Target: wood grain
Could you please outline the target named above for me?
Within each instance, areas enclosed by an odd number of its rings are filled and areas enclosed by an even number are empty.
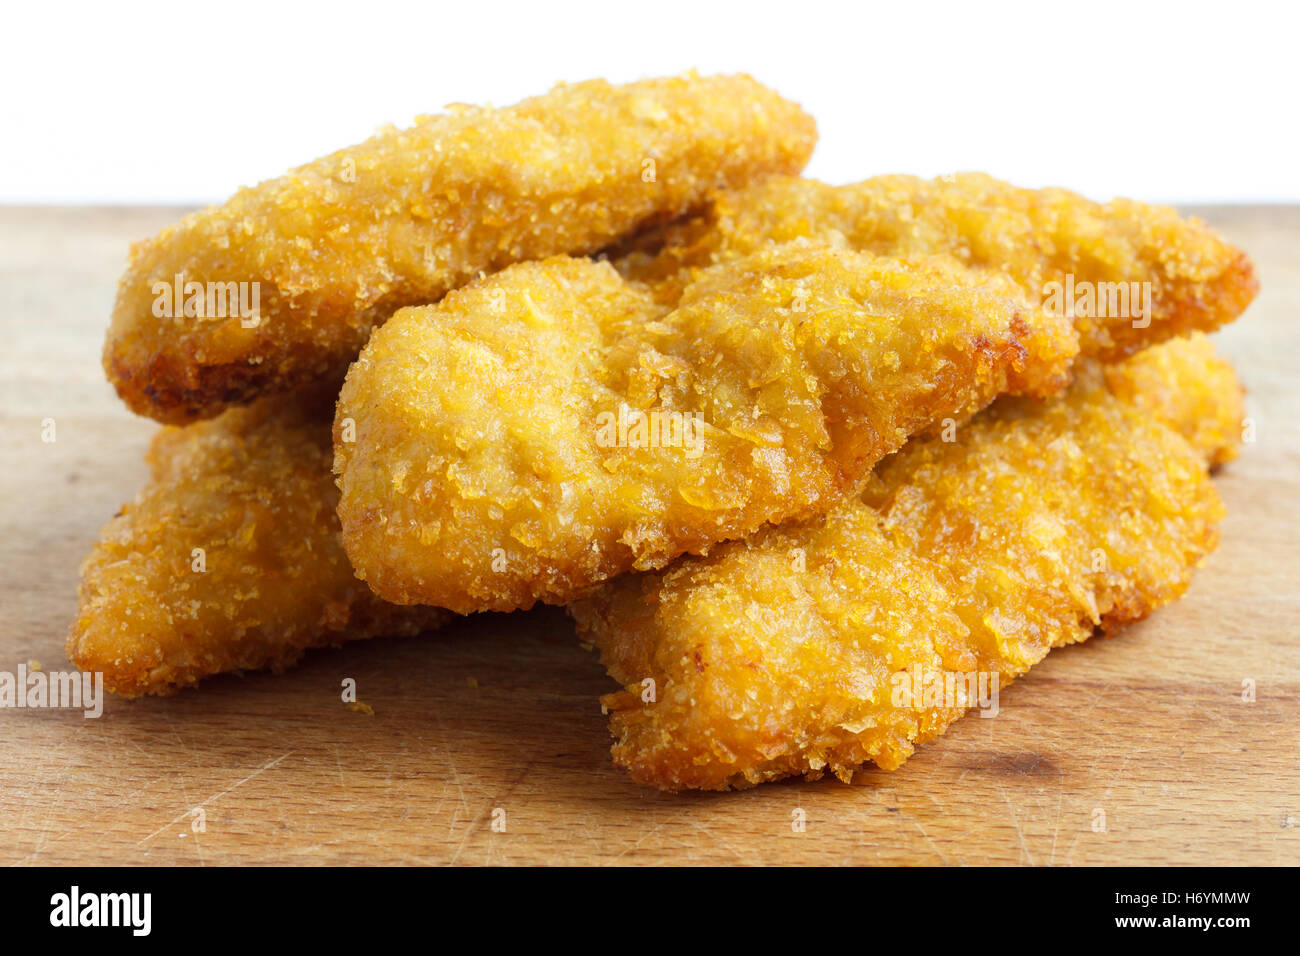
[[[1257,258],[1264,290],[1246,317],[1218,338],[1248,384],[1258,440],[1218,480],[1229,509],[1222,542],[1183,601],[1117,637],[1057,652],[1003,695],[998,719],[966,718],[893,774],[867,769],[848,786],[834,781],[778,784],[736,794],[667,796],[638,787],[613,769],[597,696],[613,687],[558,610],[467,619],[435,638],[370,642],[315,654],[287,676],[224,677],[169,700],[110,701],[98,721],[67,711],[0,710],[0,863],[278,864],[283,863],[1004,863],[1067,864],[1300,863],[1300,647],[1295,538],[1300,522],[1300,401],[1294,369],[1300,343],[1300,207],[1217,207],[1200,212]],[[129,240],[150,234],[180,214],[174,209],[0,208],[1,440],[0,578],[3,589],[0,671],[33,660],[63,670],[63,637],[74,612],[78,564],[105,522],[145,479],[141,455],[155,426],[126,412],[101,376],[101,336]],[[341,679],[353,676],[375,715],[352,713],[338,699]],[[56,419],[57,441],[40,440],[45,418]],[[1256,682],[1257,701],[1242,702],[1244,679]],[[505,833],[491,828],[495,808],[505,811]],[[807,815],[804,833],[790,826],[798,808]],[[194,810],[203,809],[206,830],[193,832]],[[1093,831],[1098,809],[1105,813],[1105,832]]]

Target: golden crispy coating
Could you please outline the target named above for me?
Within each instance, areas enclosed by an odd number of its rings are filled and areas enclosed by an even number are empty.
[[[1237,317],[1251,301],[1259,288],[1247,254],[1223,241],[1199,220],[1183,218],[1172,209],[1121,199],[1100,205],[1063,189],[1032,190],[1015,187],[983,174],[966,173],[929,180],[893,175],[837,187],[809,179],[777,176],[738,191],[718,193],[705,215],[656,230],[635,239],[617,265],[630,277],[655,282],[661,297],[670,301],[698,267],[749,253],[765,244],[805,237],[841,239],[853,248],[884,255],[949,254],[972,266],[1003,270],[1021,283],[1033,299],[1073,313],[1083,355],[1111,361],[1161,340],[1193,330],[1211,330]],[[1150,283],[1150,314],[1145,316],[1141,291],[1113,284]]]
[[[366,141],[239,192],[223,205],[195,213],[135,248],[120,287],[103,358],[107,374],[131,409],[172,424],[213,415],[226,406],[330,376],[336,386],[373,328],[401,306],[433,302],[481,272],[558,253],[591,253],[641,225],[686,213],[713,188],[741,185],[766,174],[799,172],[815,143],[815,122],[802,110],[746,76],[701,77],[691,74],[616,86],[600,81],[566,85],[503,110],[457,106],[404,130],[388,129]],[[259,322],[245,321],[254,289],[246,286],[240,314],[216,294],[238,297],[238,287],[215,286],[200,315],[175,308],[190,298],[185,283],[207,294],[209,284],[257,283]]]
[[[1188,337],[1169,340],[1159,348],[1147,350],[1129,361],[1100,367],[1108,389],[1127,402],[1168,425],[1188,440],[1213,468],[1236,458],[1240,448],[1245,416],[1242,388],[1231,365],[1216,354],[1211,340],[1202,333],[1193,333]]]
[[[1026,401],[1003,401],[962,429],[954,442],[916,440],[881,465],[863,496],[810,523],[766,529],[747,541],[722,544],[707,557],[686,557],[664,572],[624,577],[570,608],[582,634],[625,690],[608,696],[616,762],[640,781],[667,789],[739,787],[791,775],[819,776],[828,770],[846,780],[865,761],[893,770],[922,742],[939,734],[981,694],[1022,674],[1051,649],[1142,617],[1184,591],[1192,569],[1213,546],[1222,507],[1206,474],[1205,461],[1223,456],[1224,448],[1195,448],[1151,412],[1202,437],[1212,433],[1187,412],[1211,415],[1226,443],[1235,444],[1240,390],[1219,363],[1207,377],[1201,350],[1161,347],[1138,356],[1109,379],[1160,385],[1161,401],[1135,404],[1104,389],[1102,374],[1084,374],[1067,396],[1031,409]]]
[[[308,648],[379,635],[406,635],[437,626],[451,616],[434,608],[397,608],[380,601],[353,575],[341,546],[335,507],[338,495],[330,474],[329,402],[299,396],[293,400],[269,399],[184,428],[166,427],[155,437],[148,456],[153,474],[151,483],[109,523],[82,568],[79,611],[68,638],[68,656],[85,671],[102,671],[107,688],[128,696],[169,693],[209,675],[234,670],[288,667]]]
[[[1076,346],[1069,323],[1034,309],[1011,280],[936,257],[903,262],[800,241],[703,271],[672,312],[658,307],[643,287],[625,282],[608,264],[564,258],[515,266],[425,308],[403,310],[374,335],[348,377],[339,402],[335,433],[345,547],[359,575],[388,601],[433,604],[463,612],[565,602],[619,572],[663,566],[677,555],[750,533],[766,523],[818,514],[861,487],[874,463],[929,425],[972,413],[1006,390],[1045,395],[1061,388]]]

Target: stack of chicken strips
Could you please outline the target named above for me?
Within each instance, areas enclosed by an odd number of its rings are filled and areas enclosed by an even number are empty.
[[[806,112],[748,77],[687,75],[616,86],[599,81],[563,86],[505,109],[457,107],[300,167],[190,216],[132,249],[103,352],[106,373],[130,408],[165,423],[148,452],[152,482],[109,523],[85,565],[68,654],[122,696],[170,693],[221,672],[290,666],[309,648],[373,636],[430,633],[458,615],[562,603],[622,689],[606,695],[617,764],[639,781],[668,790],[735,788],[789,776],[850,775],[867,761],[890,770],[967,710],[985,677],[1005,686],[1057,647],[1120,628],[1179,596],[1215,542],[1223,510],[1208,473],[1236,455],[1242,427],[1241,385],[1204,335],[1245,310],[1258,289],[1249,258],[1196,220],[1131,200],[1097,203],[1061,189],[1022,189],[981,174],[879,177],[839,187],[800,177],[817,137]],[[901,676],[950,693],[899,693]]]

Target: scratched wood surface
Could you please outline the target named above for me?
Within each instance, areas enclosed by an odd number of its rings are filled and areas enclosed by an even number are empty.
[[[316,863],[890,863],[929,864],[1300,863],[1300,642],[1296,536],[1300,528],[1300,207],[1216,208],[1200,212],[1256,256],[1264,292],[1244,319],[1218,337],[1249,387],[1258,440],[1218,480],[1229,509],[1222,544],[1181,602],[1117,637],[1056,652],[1027,678],[1003,693],[997,719],[966,718],[893,774],[866,769],[852,782],[780,783],[741,793],[668,796],[633,785],[613,768],[597,696],[613,687],[558,610],[469,619],[429,639],[372,641],[314,654],[287,676],[224,677],[170,699],[110,700],[97,721],[69,711],[0,710],[0,863],[255,864]],[[128,243],[177,218],[177,209],[0,209],[0,436],[5,457],[0,472],[0,671],[36,660],[48,670],[67,668],[62,642],[74,609],[78,565],[104,523],[145,479],[141,456],[155,425],[127,414],[101,376],[101,337]],[[352,676],[375,715],[352,713],[338,699],[341,679]],[[58,423],[54,444],[40,441],[45,418]],[[1246,679],[1255,681],[1256,701],[1241,700]],[[491,827],[496,808],[504,812],[505,832]],[[803,833],[791,827],[797,809],[807,818]]]

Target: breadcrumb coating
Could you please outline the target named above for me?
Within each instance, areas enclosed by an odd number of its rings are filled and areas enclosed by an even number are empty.
[[[1129,361],[1092,368],[1104,375],[1106,387],[1117,396],[1171,427],[1190,442],[1213,468],[1237,458],[1245,422],[1244,393],[1232,365],[1216,354],[1211,340],[1201,332],[1186,337],[1169,340],[1159,348],[1149,350]]]
[[[626,276],[655,283],[662,299],[671,301],[697,268],[747,254],[766,244],[802,238],[836,238],[853,248],[884,255],[948,254],[973,267],[993,268],[1013,276],[1036,303],[1053,301],[1058,311],[1073,311],[1083,356],[1112,362],[1150,344],[1194,330],[1210,331],[1240,315],[1259,290],[1252,263],[1245,253],[1224,241],[1198,219],[1181,217],[1174,209],[1119,198],[1103,205],[1062,189],[1025,190],[980,173],[964,173],[927,180],[900,174],[835,187],[812,179],[778,176],[736,191],[718,193],[703,215],[637,236],[615,260]],[[1150,283],[1150,315],[1137,315],[1142,283]]]
[[[798,107],[745,75],[703,77],[690,74],[615,86],[599,80],[565,86],[502,110],[456,105],[407,129],[386,128],[375,137],[237,193],[222,206],[201,210],[134,248],[118,294],[104,353],[104,368],[123,399],[134,411],[173,424],[211,416],[228,406],[325,377],[337,385],[372,329],[402,306],[432,302],[478,275],[515,262],[565,253],[589,254],[641,226],[685,214],[715,188],[740,186],[761,176],[802,170],[816,141],[815,123]],[[254,286],[245,287],[240,315],[224,300],[226,283],[256,283],[257,309],[250,308]],[[188,282],[204,293],[185,315]]]
[[[344,545],[358,573],[378,594],[395,603],[428,603],[459,611],[524,609],[537,601],[562,604],[623,571],[661,567],[678,555],[749,534],[766,523],[811,517],[861,488],[872,466],[918,431],[966,417],[1006,391],[1044,396],[1062,388],[1077,345],[1068,321],[1033,308],[1012,280],[966,269],[948,258],[888,259],[805,241],[764,249],[701,273],[672,311],[657,304],[643,286],[626,282],[606,263],[563,258],[514,266],[449,296],[437,306],[403,310],[376,333],[350,372],[339,401],[335,431]]]
[[[67,648],[70,659],[83,670],[103,673],[106,688],[126,696],[171,693],[206,676],[229,671],[289,667],[308,648],[379,635],[409,635],[438,626],[451,616],[435,608],[397,608],[378,599],[354,576],[341,546],[335,508],[338,495],[330,473],[329,397],[299,396],[292,400],[269,399],[190,426],[165,428],[155,437],[147,457],[153,474],[150,484],[108,524],[82,568],[78,615],[71,627]]]
[[[1159,346],[1112,370],[1085,372],[1067,395],[1044,405],[1004,400],[960,430],[955,441],[916,440],[880,466],[863,496],[812,522],[769,529],[656,573],[624,577],[570,608],[580,631],[625,690],[607,696],[615,761],[638,781],[669,790],[739,788],[791,775],[849,777],[867,760],[891,770],[975,703],[979,675],[1005,683],[1026,672],[1052,649],[1137,620],[1183,593],[1193,568],[1213,548],[1223,508],[1207,476],[1206,462],[1223,459],[1236,444],[1241,411],[1239,386],[1221,361],[1207,363],[1204,341],[1191,346]],[[1195,448],[1176,428],[1222,439]],[[953,694],[925,697],[927,687],[953,687]],[[1148,402],[1143,390],[1155,385],[1159,396]],[[898,696],[900,683],[917,697]]]

